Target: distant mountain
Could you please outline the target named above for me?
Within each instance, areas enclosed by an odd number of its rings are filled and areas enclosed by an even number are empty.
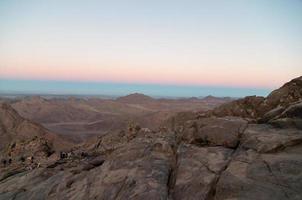
[[[125,96],[117,98],[116,101],[124,103],[137,104],[149,102],[154,102],[152,101],[156,100],[151,97],[140,93],[135,93]]]
[[[220,99],[211,95],[209,95],[201,99],[206,100],[213,100]]]
[[[210,95],[207,96],[202,98],[203,101],[210,102],[225,102],[223,103],[228,102],[234,100],[233,98],[227,97],[217,97]]]
[[[82,98],[65,96],[62,98],[48,98],[37,96],[21,97],[7,101],[21,116],[25,118],[41,124],[45,127],[53,132],[67,137],[74,142],[82,142],[91,137],[104,134],[110,131],[119,130],[127,125],[130,121],[135,121],[139,123],[143,126],[152,129],[157,129],[161,123],[178,112],[195,111],[206,111],[229,101],[223,98],[214,98],[207,100],[198,98],[160,99],[156,99],[143,94],[135,93],[115,99],[103,99],[94,97],[90,98]]]

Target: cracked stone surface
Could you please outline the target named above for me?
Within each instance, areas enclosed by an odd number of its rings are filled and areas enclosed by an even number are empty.
[[[275,152],[291,146],[294,146],[302,143],[302,132],[301,130],[293,129],[277,129],[272,127],[268,125],[264,125],[260,124],[262,125],[249,125],[244,134],[241,143],[242,143],[242,147],[250,149],[253,149],[258,152],[261,153]]]
[[[50,168],[40,168],[22,173],[17,174],[1,181],[0,186],[0,199],[130,199],[168,199],[168,184],[172,166],[173,152],[172,148],[174,140],[168,134],[160,136],[155,134],[147,136],[138,136],[113,152],[105,158],[105,163],[95,166],[87,167],[88,160],[81,160],[74,168],[72,164],[75,160],[68,161],[68,163],[57,165],[54,169]]]
[[[242,143],[242,144],[236,151],[232,160],[226,170],[222,173],[216,188],[216,192],[215,199],[259,199],[263,200],[270,199],[302,199],[302,172],[301,168],[302,160],[302,149],[301,140],[302,132],[297,130],[289,129],[283,129],[277,130],[269,126],[263,125],[252,125],[246,129]]]
[[[180,146],[177,153],[178,157],[176,173],[176,180],[173,193],[173,199],[206,199],[212,195],[213,189],[213,185],[215,185],[222,170],[224,170],[230,158],[230,156],[233,150],[222,147],[199,147],[192,145],[187,145],[185,144]]]

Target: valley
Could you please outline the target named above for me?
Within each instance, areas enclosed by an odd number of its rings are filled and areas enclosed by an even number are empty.
[[[89,138],[126,128],[130,123],[137,123],[144,127],[154,130],[157,130],[165,121],[178,112],[189,112],[206,111],[227,102],[231,102],[231,98],[218,98],[209,96],[201,99],[195,98],[163,99],[157,99],[141,94],[136,93],[114,99],[64,97],[66,98],[44,98],[40,96],[27,96],[11,100],[11,106],[23,117],[39,123],[51,131],[75,142],[82,142]]]

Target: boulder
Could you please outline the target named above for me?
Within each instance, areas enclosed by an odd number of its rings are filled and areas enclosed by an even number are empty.
[[[275,152],[280,151],[288,147],[296,145],[302,143],[302,131],[294,129],[281,129],[275,128],[269,125],[261,124],[262,125],[254,124],[250,124],[245,131],[242,137],[241,143],[241,147],[245,149],[252,149],[260,153],[264,153]]]
[[[196,120],[188,121],[185,125],[184,132],[183,130],[182,136],[183,140],[188,143],[195,144],[202,146],[223,146],[231,148],[235,148],[238,145],[240,136],[244,130],[247,125],[247,121],[246,121],[241,118],[230,117],[220,118],[210,117],[212,118],[203,118]]]

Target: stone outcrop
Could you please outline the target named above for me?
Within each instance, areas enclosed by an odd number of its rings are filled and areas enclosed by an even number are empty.
[[[222,146],[230,148],[236,148],[239,142],[240,137],[247,125],[247,121],[246,121],[241,118],[228,117],[222,118],[217,118],[211,117],[213,118],[202,118],[198,120],[191,120],[186,123],[183,131],[181,131],[182,139],[186,142],[197,145],[202,146]]]
[[[290,104],[285,110],[285,107],[282,111],[275,115],[271,117],[267,120],[268,122],[268,123],[272,124],[277,127],[286,128],[291,128],[291,127],[295,128],[302,129],[302,101],[300,101],[293,104]]]
[[[276,90],[275,90],[268,95],[266,99],[266,104],[267,104],[272,107],[274,107],[281,106],[286,107],[290,104],[298,101],[302,101],[302,76],[299,77],[294,79],[287,83],[286,83],[280,88]]]
[[[266,112],[270,110],[264,102],[265,102],[265,98],[264,97],[256,96],[250,96],[242,99],[236,100],[226,104],[224,104],[207,113],[207,117],[212,115],[220,117],[227,116],[234,116],[246,118],[252,118],[256,119],[262,116]]]
[[[285,110],[287,108],[292,104],[297,102],[302,101],[302,76],[297,78],[296,78],[285,84],[280,88],[270,93],[266,98],[257,96],[252,96],[246,97],[242,99],[236,100],[226,104],[224,104],[206,113],[206,116],[212,116],[212,115],[221,117],[224,116],[237,116],[239,117],[256,119],[263,123],[263,122],[267,122],[270,118],[281,111]]]
[[[250,125],[245,132],[240,146],[236,151],[228,167],[221,175],[216,187],[215,199],[296,199],[300,199],[302,194],[302,171],[299,167],[302,163],[302,142],[301,131],[289,129],[277,130],[274,128],[267,125]]]

